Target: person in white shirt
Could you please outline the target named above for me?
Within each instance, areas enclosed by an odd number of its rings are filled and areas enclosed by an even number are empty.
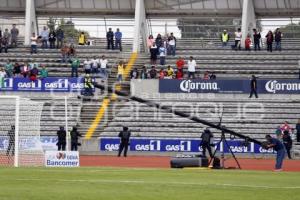
[[[164,45],[162,45],[159,49],[160,61],[160,65],[165,65],[166,51],[166,49]]]
[[[41,35],[42,46],[40,47],[44,48],[48,48],[48,42],[47,44],[49,37],[49,32],[46,26],[44,26],[43,31],[42,30],[40,37]]]
[[[91,61],[92,73],[93,73],[97,74],[98,72],[99,61],[98,58],[97,60],[95,56]]]
[[[4,69],[5,68],[0,68],[0,88],[3,88],[4,86],[4,79],[7,75]]]
[[[104,55],[103,55],[100,60],[99,62],[100,64],[100,74],[103,75],[104,78],[107,78],[107,67],[108,61]]]
[[[168,39],[169,43],[168,41],[169,47],[170,55],[175,56],[176,52],[176,39],[174,35],[173,34],[172,32],[170,36]]]
[[[196,62],[192,56],[191,56],[189,61],[187,62],[188,64],[188,78],[190,79],[192,76],[192,79],[195,79],[196,66]]]
[[[37,41],[38,39],[36,35],[34,34],[36,33],[32,33],[31,42],[31,54],[36,53],[37,53]]]
[[[235,31],[235,50],[241,50],[241,43],[242,33],[240,28],[239,27],[236,33]]]
[[[91,61],[87,58],[86,58],[83,64],[85,72],[85,74],[90,74],[91,72]]]

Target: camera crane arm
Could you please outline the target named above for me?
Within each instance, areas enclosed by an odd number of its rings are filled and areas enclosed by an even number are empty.
[[[219,130],[222,132],[230,134],[245,140],[261,145],[263,144],[262,142],[244,135],[236,132],[225,127],[220,126],[199,118],[188,113],[185,113],[172,108],[168,106],[164,106],[157,103],[153,101],[143,99],[139,97],[133,96],[124,92],[120,91],[114,90],[110,87],[105,86],[97,83],[94,83],[95,88],[97,88],[103,90],[107,90],[107,91],[126,98],[130,100],[145,104],[146,105],[150,107],[154,107],[158,109],[164,110],[165,112],[174,114],[181,117],[186,118],[191,120]]]

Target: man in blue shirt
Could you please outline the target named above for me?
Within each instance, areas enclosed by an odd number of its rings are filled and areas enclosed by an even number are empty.
[[[282,142],[279,140],[275,138],[273,138],[269,135],[266,135],[266,140],[267,138],[268,145],[266,145],[266,148],[273,148],[276,152],[277,150],[276,162],[275,167],[275,171],[282,171],[282,164],[285,157],[285,151],[286,151],[284,146]]]
[[[117,30],[115,33],[115,48],[118,49],[119,47],[120,51],[122,51],[122,46],[121,42],[122,38],[122,31],[121,33],[118,27]]]

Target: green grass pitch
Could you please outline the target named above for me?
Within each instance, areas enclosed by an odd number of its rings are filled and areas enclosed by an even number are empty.
[[[74,169],[34,168],[0,168],[0,200],[102,200],[119,200],[121,199],[136,200],[197,200],[201,199],[208,200],[251,200],[255,199],[260,200],[300,200],[300,173],[253,171],[227,170],[200,170],[186,169],[182,170],[162,169],[138,169],[116,168],[78,168]]]

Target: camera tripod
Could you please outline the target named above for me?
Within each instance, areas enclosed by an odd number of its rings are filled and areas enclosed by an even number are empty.
[[[222,149],[221,155],[221,169],[225,169],[225,154],[224,149],[225,145],[223,144],[227,144],[226,145],[235,161],[239,169],[241,169],[241,167],[234,153],[230,147],[226,139],[225,133],[222,129],[221,136],[221,138],[217,144],[216,145],[217,148],[220,144],[220,149]],[[223,111],[220,117],[219,115],[220,120],[218,126],[220,126],[223,128],[226,126],[221,126],[222,123],[223,113]],[[210,167],[211,163],[215,157],[216,153],[217,153],[217,149],[216,149],[211,159],[210,160],[209,165]],[[222,144],[222,148],[221,147]]]

